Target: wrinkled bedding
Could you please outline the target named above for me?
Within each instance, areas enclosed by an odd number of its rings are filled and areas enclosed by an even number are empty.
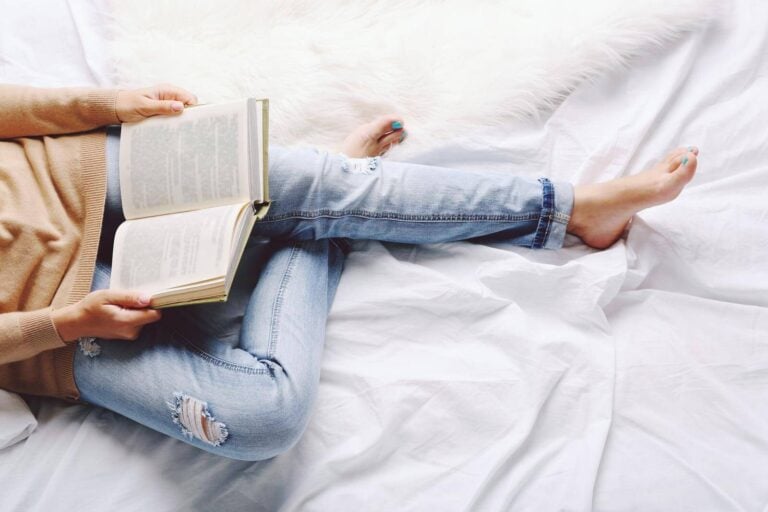
[[[535,252],[510,246],[461,243],[418,246],[359,242],[348,260],[330,317],[317,407],[307,433],[293,450],[270,461],[250,463],[218,459],[103,409],[42,399],[28,400],[39,425],[27,439],[0,451],[0,509],[9,511],[88,510],[490,510],[644,510],[764,510],[768,501],[768,151],[768,4],[759,0],[730,0],[707,28],[632,61],[630,68],[581,86],[550,115],[485,132],[469,133],[442,148],[419,154],[415,160],[461,168],[489,168],[580,183],[601,181],[643,169],[674,146],[696,144],[702,152],[696,178],[676,201],[638,214],[625,240],[599,253],[570,238],[561,252]],[[45,4],[0,1],[0,81],[43,85],[110,85],[110,58],[104,51],[106,2],[73,1]]]

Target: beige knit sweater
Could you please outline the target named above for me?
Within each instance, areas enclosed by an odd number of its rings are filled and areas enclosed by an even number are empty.
[[[80,88],[46,89],[0,84],[0,388],[18,392],[76,400],[79,396],[73,376],[74,344],[62,342],[51,320],[51,310],[79,301],[89,292],[99,240],[106,191],[105,132],[100,127],[119,123],[115,108],[117,91]]]

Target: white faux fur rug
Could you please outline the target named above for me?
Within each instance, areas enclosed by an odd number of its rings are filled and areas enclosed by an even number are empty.
[[[351,128],[379,114],[397,112],[406,118],[410,146],[424,149],[475,127],[500,124],[521,116],[534,115],[555,105],[581,82],[626,64],[629,57],[669,41],[703,22],[714,4],[713,0],[442,0],[224,0],[144,0],[127,2],[115,1],[111,48],[115,61],[115,82],[122,86],[141,86],[165,81],[184,86],[208,102],[248,96],[270,97],[271,141],[283,144],[309,144],[334,149]]]

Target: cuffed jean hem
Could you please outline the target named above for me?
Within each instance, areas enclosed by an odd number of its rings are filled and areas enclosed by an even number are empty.
[[[542,208],[532,247],[536,249],[542,248],[547,249],[558,249],[562,247],[573,206],[573,186],[566,182],[554,184],[547,178],[540,178],[539,181],[542,185]]]

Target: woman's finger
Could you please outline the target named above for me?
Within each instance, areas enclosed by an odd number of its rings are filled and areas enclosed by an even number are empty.
[[[99,294],[102,302],[131,308],[143,308],[150,304],[150,299],[148,295],[140,292],[115,290],[107,290],[94,291],[94,294]]]
[[[168,84],[164,84],[162,85],[156,86],[156,98],[160,100],[175,100],[180,101],[186,105],[197,105],[197,97],[189,91],[180,87]]]
[[[184,103],[177,100],[170,100],[150,99],[148,98],[144,103],[141,110],[142,115],[147,117],[157,115],[177,115],[184,111]]]
[[[157,321],[162,317],[162,313],[158,310],[152,309],[123,309],[115,313],[115,319],[121,322],[132,325],[143,325]]]

